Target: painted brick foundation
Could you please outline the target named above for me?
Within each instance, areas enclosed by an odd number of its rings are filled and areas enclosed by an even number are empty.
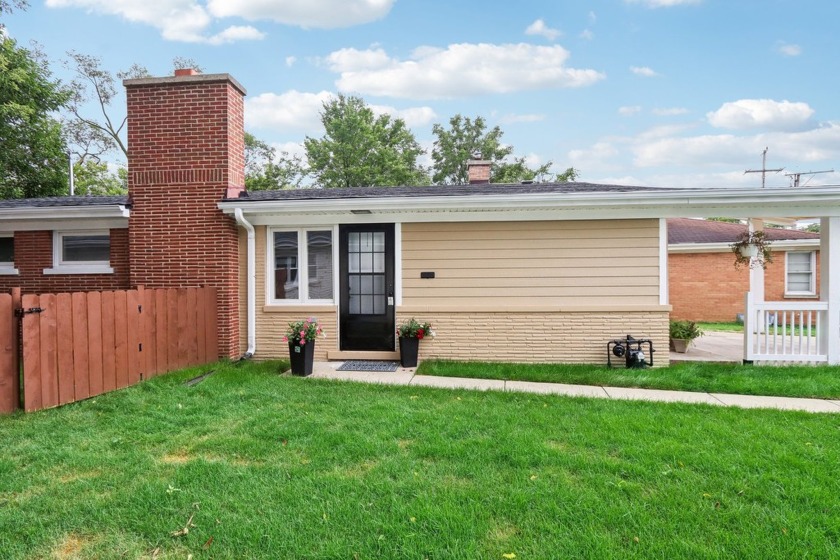
[[[221,356],[234,356],[240,351],[238,299],[239,249],[237,226],[232,219],[223,215],[216,205],[227,196],[235,196],[244,189],[244,89],[227,74],[215,74],[126,80],[128,115],[129,172],[128,179],[132,210],[129,222],[129,244],[131,264],[131,284],[152,288],[185,287],[210,285],[218,288],[219,347]]]

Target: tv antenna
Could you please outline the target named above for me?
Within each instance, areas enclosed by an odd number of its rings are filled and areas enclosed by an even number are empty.
[[[766,172],[773,172],[777,173],[781,172],[785,168],[769,169],[766,168],[766,156],[768,149],[766,146],[763,152],[762,163],[762,168],[758,170],[745,170],[744,174],[751,173],[762,173],[762,188],[766,188],[765,187]]]
[[[795,188],[800,186],[800,177],[803,175],[812,175],[826,173],[832,173],[835,171],[832,169],[828,170],[814,171],[789,173],[784,175],[791,178],[791,187]]]

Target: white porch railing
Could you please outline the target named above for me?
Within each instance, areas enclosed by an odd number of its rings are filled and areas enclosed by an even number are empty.
[[[828,350],[824,348],[819,335],[820,329],[827,327],[828,302],[821,301],[805,302],[754,302],[752,294],[748,292],[746,298],[744,325],[744,359],[750,361],[785,362],[802,362],[823,363],[828,361]]]

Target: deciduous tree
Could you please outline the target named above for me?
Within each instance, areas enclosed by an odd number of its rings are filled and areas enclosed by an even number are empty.
[[[0,33],[0,198],[39,197],[68,193],[68,161],[60,123],[53,115],[67,102],[68,96],[57,81],[53,80],[44,56],[36,50],[20,48],[14,40]]]
[[[245,137],[245,182],[246,190],[252,191],[261,190],[272,190],[288,188],[298,188],[306,176],[307,172],[301,157],[297,155],[291,155],[287,152],[278,153],[276,149],[263,141],[246,132]]]
[[[427,176],[416,160],[424,152],[403,120],[386,114],[376,116],[370,107],[359,97],[340,95],[323,104],[321,119],[326,133],[321,139],[305,138],[305,145],[309,167],[319,185],[326,188],[380,186],[415,185],[426,182]]]

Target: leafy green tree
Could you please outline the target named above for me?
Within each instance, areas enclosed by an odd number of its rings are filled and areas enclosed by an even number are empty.
[[[127,193],[127,173],[124,167],[120,167],[117,174],[112,173],[106,164],[92,159],[88,159],[82,162],[74,162],[74,187],[76,195],[123,195]]]
[[[309,167],[320,186],[327,188],[348,187],[414,185],[424,183],[428,177],[416,160],[424,152],[402,119],[392,119],[387,113],[377,117],[360,97],[340,95],[323,104],[321,119],[326,133],[322,139],[305,138],[305,145]]]
[[[277,150],[263,141],[246,132],[245,137],[245,186],[248,191],[285,189],[286,188],[299,188],[302,182],[307,175],[307,171],[301,157],[297,155],[291,155],[287,152],[282,152],[278,155]]]
[[[483,117],[477,116],[474,120],[459,114],[449,119],[449,129],[439,124],[433,125],[432,134],[436,137],[432,152],[432,181],[436,184],[464,184],[469,183],[467,161],[475,158],[491,161],[491,181],[498,175],[498,169],[513,150],[512,146],[505,146],[500,142],[504,132],[497,126],[489,130]],[[506,172],[506,175],[515,175],[514,171]]]
[[[52,114],[66,104],[68,96],[57,81],[53,81],[44,56],[36,50],[32,51],[19,47],[14,40],[0,33],[0,198],[40,197],[68,193],[68,161],[60,123]]]
[[[580,173],[573,167],[568,168],[563,172],[552,176],[550,171],[552,161],[536,168],[530,168],[523,157],[509,159],[513,151],[513,147],[502,144],[503,131],[497,126],[489,130],[485,120],[478,115],[474,120],[459,114],[450,119],[448,129],[439,124],[433,125],[433,133],[436,137],[432,153],[432,181],[437,184],[465,184],[469,182],[467,162],[471,159],[483,159],[491,162],[491,182],[502,184],[519,183],[523,181],[548,182],[567,182],[576,180]]]

